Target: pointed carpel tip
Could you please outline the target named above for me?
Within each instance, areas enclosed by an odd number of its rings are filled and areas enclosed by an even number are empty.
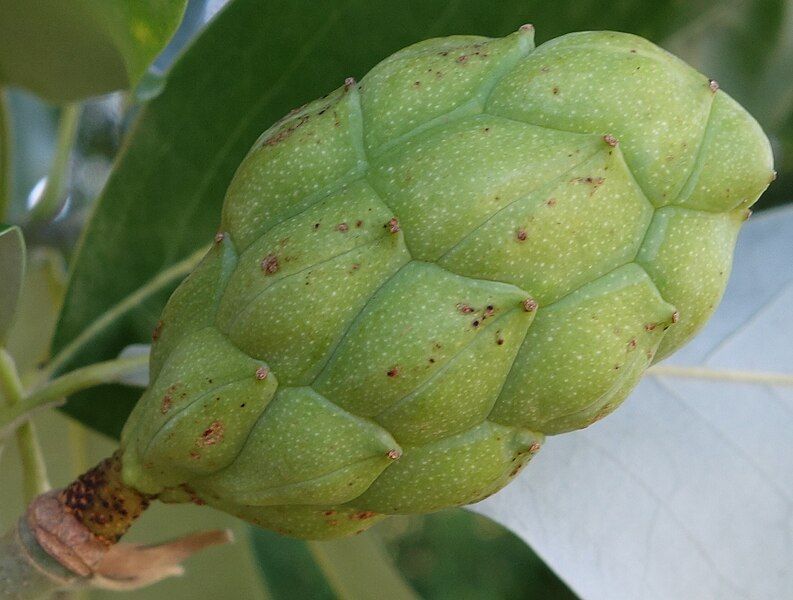
[[[603,140],[604,140],[606,144],[612,147],[615,147],[619,145],[619,140],[613,135],[611,134],[607,134],[603,136]]]
[[[719,88],[720,87],[718,82],[714,79],[709,79],[708,81],[709,89],[713,92],[715,93]]]
[[[387,458],[391,459],[392,460],[398,460],[402,455],[402,451],[397,448],[393,448],[395,449],[390,449],[386,454]]]
[[[526,312],[533,312],[537,310],[539,304],[535,300],[531,298],[526,298],[522,303],[523,310]]]
[[[344,86],[345,90],[348,90],[352,88],[356,85],[356,81],[354,77],[347,77],[344,82]]]
[[[531,24],[527,23],[520,26],[518,31],[523,33],[530,32],[534,32],[534,28],[533,24]]]
[[[776,170],[773,170],[770,172],[769,183],[773,182],[777,179],[778,175],[778,174]]]

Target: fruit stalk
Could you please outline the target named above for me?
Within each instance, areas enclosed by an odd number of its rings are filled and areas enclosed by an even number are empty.
[[[114,454],[83,474],[65,488],[39,495],[30,504],[25,515],[0,540],[0,598],[36,598],[49,591],[84,584],[97,573],[98,567],[112,546],[117,543],[138,516],[148,507],[150,498],[125,485],[120,478],[120,460],[118,454]]]

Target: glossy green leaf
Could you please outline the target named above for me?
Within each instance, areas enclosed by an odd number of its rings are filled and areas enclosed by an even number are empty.
[[[66,288],[66,272],[63,258],[56,250],[47,248],[34,248],[27,254],[26,271],[22,287],[19,305],[14,323],[8,333],[5,346],[13,357],[24,383],[28,383],[27,378],[32,372],[46,362],[49,355],[49,345],[59,314]]]
[[[25,245],[21,230],[15,226],[8,226],[0,224],[0,280],[2,284],[0,288],[0,345],[4,344],[6,336],[14,321],[16,314],[25,271]]]
[[[543,598],[549,600],[575,600],[575,596],[534,553],[530,548],[508,530],[491,520],[461,509],[452,509],[426,515],[392,517],[361,535],[330,542],[307,542],[286,537],[256,527],[251,527],[251,539],[258,568],[273,599],[310,598],[318,600],[347,599],[404,598],[406,593],[423,598],[486,600],[494,598]]]
[[[182,18],[186,0],[70,0],[0,0],[0,82],[23,87],[53,102],[66,102],[134,86],[146,71],[150,63],[171,37]]]
[[[589,1],[548,3],[537,0],[508,0],[497,5],[481,0],[463,3],[444,0],[407,0],[397,3],[382,0],[331,0],[319,6],[310,2],[233,0],[182,55],[167,76],[164,89],[145,106],[85,231],[54,343],[57,370],[111,358],[129,343],[147,342],[166,298],[190,265],[188,257],[210,241],[216,229],[225,190],[238,164],[262,131],[293,108],[335,89],[348,76],[360,77],[391,52],[419,40],[458,32],[497,36],[513,31],[525,21],[536,24],[538,42],[577,29],[613,29],[630,31],[660,42],[707,3],[702,0],[681,5],[671,0],[654,3]],[[104,432],[117,434],[138,393],[118,387],[100,388],[70,401],[67,411]]]

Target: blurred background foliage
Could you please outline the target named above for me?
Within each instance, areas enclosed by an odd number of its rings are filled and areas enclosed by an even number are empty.
[[[331,0],[320,3],[303,0],[71,0],[0,0],[0,222],[22,225],[30,252],[22,308],[6,345],[30,383],[38,377],[37,369],[55,355],[54,373],[115,356],[128,343],[146,342],[163,303],[190,265],[188,257],[213,235],[225,189],[240,159],[262,131],[286,112],[339,86],[346,76],[362,77],[378,60],[403,46],[428,37],[458,33],[505,35],[526,21],[535,24],[538,43],[577,29],[615,29],[644,36],[678,55],[709,76],[753,113],[771,137],[779,177],[755,208],[759,210],[793,200],[793,4],[792,0],[558,0],[550,3],[539,0]],[[309,544],[245,526],[229,517],[198,507],[158,506],[133,529],[132,539],[154,541],[202,527],[232,527],[240,542],[191,559],[188,576],[128,595],[132,598],[191,598],[197,594],[244,598],[529,598],[566,599],[575,597],[527,547],[503,528],[460,509],[423,517],[392,519],[353,541]],[[46,413],[36,417],[54,485],[60,485],[109,452],[138,390],[106,385],[71,399],[64,414]],[[16,451],[10,447],[1,458],[0,525],[7,526],[23,508],[22,476]],[[151,285],[169,267],[173,276]],[[105,592],[91,592],[91,598],[111,597]]]

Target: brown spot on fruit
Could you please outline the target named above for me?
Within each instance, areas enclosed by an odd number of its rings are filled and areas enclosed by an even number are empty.
[[[526,240],[527,238],[527,233],[525,229],[520,227],[517,231],[516,236],[517,240],[522,242]]]
[[[224,425],[219,421],[213,421],[202,433],[197,442],[198,447],[205,447],[214,445],[222,441],[224,436]]]
[[[484,312],[485,317],[494,315],[495,311],[495,307],[492,305],[487,305]]]
[[[337,230],[343,233],[347,232],[349,230],[349,226],[345,221],[337,225]]]
[[[476,310],[475,309],[469,305],[464,303],[457,303],[456,307],[458,311],[464,314],[468,314],[472,313]]]
[[[214,239],[215,244],[219,244],[222,243],[225,238],[225,234],[221,232],[219,232],[215,234]]]
[[[152,333],[152,340],[153,342],[157,342],[160,337],[164,323],[161,319],[160,321],[158,321]]]
[[[644,327],[645,331],[650,332],[651,332],[656,329],[657,325],[658,324],[652,323],[646,323]]]
[[[541,446],[538,442],[533,442],[535,443],[532,443],[528,450],[530,454],[535,454],[540,450]]]
[[[632,350],[636,348],[637,346],[637,340],[634,338],[630,340],[627,345],[629,350]]]
[[[555,95],[558,95],[560,90],[558,86],[554,86],[552,89],[552,93]]]
[[[619,143],[618,139],[614,136],[611,134],[607,134],[603,136],[603,140],[607,143],[606,144],[612,147],[616,147]]]
[[[391,233],[396,233],[400,231],[400,227],[398,219],[396,217],[392,217],[388,222],[386,226]]]
[[[546,205],[550,207],[554,207],[557,203],[557,201],[555,198],[551,198],[546,201]]]
[[[399,370],[398,366],[392,366],[386,373],[388,377],[392,378],[396,378],[399,374]]]
[[[400,458],[402,454],[402,452],[398,449],[392,449],[387,452],[387,457],[392,460],[396,460]]]
[[[463,64],[467,62],[469,58],[467,55],[461,55],[455,60],[459,63]]]
[[[164,415],[168,413],[172,405],[172,398],[170,394],[167,394],[163,396],[160,409],[160,412]]]
[[[356,223],[356,227],[358,228],[362,227],[363,223],[363,221],[361,220],[357,220]]]
[[[679,322],[680,318],[680,315],[678,311],[674,311],[671,317],[672,323],[676,323]]]
[[[260,381],[264,380],[268,377],[269,373],[269,369],[265,366],[261,366],[256,369],[255,374],[255,378]]]
[[[336,514],[338,512],[335,510],[327,510],[322,513],[326,516],[332,516]]]
[[[365,520],[376,516],[376,513],[372,511],[358,511],[360,512],[352,513],[349,517],[349,519],[354,520]]]
[[[263,259],[260,264],[262,271],[266,274],[273,274],[277,272],[279,267],[278,259],[274,254],[269,254]]]
[[[719,88],[720,87],[717,81],[713,79],[709,79],[708,81],[709,89],[713,92],[715,93]]]

